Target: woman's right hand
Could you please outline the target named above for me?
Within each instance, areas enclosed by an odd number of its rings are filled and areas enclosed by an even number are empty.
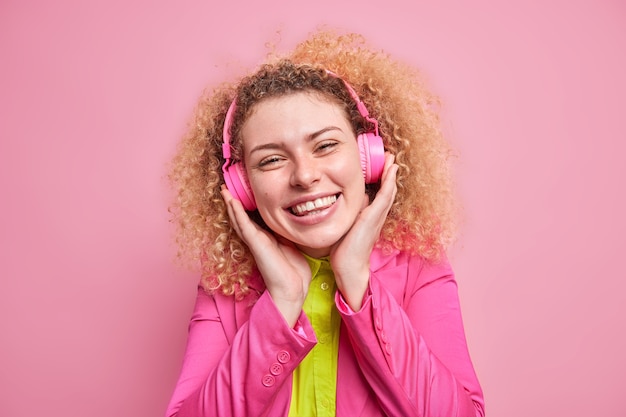
[[[239,200],[235,199],[225,186],[222,186],[221,193],[226,205],[231,224],[239,236],[250,249],[267,288],[275,304],[291,328],[294,326],[301,313],[303,304],[306,297],[311,279],[311,272],[307,261],[293,243],[281,237],[278,237],[263,229],[249,217]]]

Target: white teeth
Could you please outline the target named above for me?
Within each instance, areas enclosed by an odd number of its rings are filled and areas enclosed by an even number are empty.
[[[316,199],[312,201],[308,201],[304,203],[292,207],[292,210],[295,214],[302,215],[308,212],[327,207],[335,203],[338,198],[334,195],[330,196]]]

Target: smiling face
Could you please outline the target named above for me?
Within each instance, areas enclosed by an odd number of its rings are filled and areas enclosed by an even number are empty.
[[[348,232],[360,211],[368,201],[365,191],[365,186],[355,134],[342,107],[319,94],[304,92],[299,92],[284,96],[266,99],[255,105],[251,114],[242,126],[241,134],[246,170],[259,213],[269,228],[279,235],[295,243],[298,248],[310,256],[319,257],[328,255],[331,247]]]

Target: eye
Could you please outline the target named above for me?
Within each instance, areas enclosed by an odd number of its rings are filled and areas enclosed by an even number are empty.
[[[272,155],[264,158],[257,164],[257,167],[263,169],[271,169],[278,166],[284,159],[276,155]]]
[[[339,143],[335,141],[323,141],[325,142],[321,142],[315,149],[315,152],[323,154],[328,153],[335,149]]]

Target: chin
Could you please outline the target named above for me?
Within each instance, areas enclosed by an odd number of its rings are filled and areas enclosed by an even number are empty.
[[[317,234],[309,239],[298,239],[296,245],[300,250],[310,256],[317,258],[328,256],[332,247],[344,236],[344,234],[338,235],[335,233],[329,236]],[[314,242],[314,245],[302,243],[299,242]]]

